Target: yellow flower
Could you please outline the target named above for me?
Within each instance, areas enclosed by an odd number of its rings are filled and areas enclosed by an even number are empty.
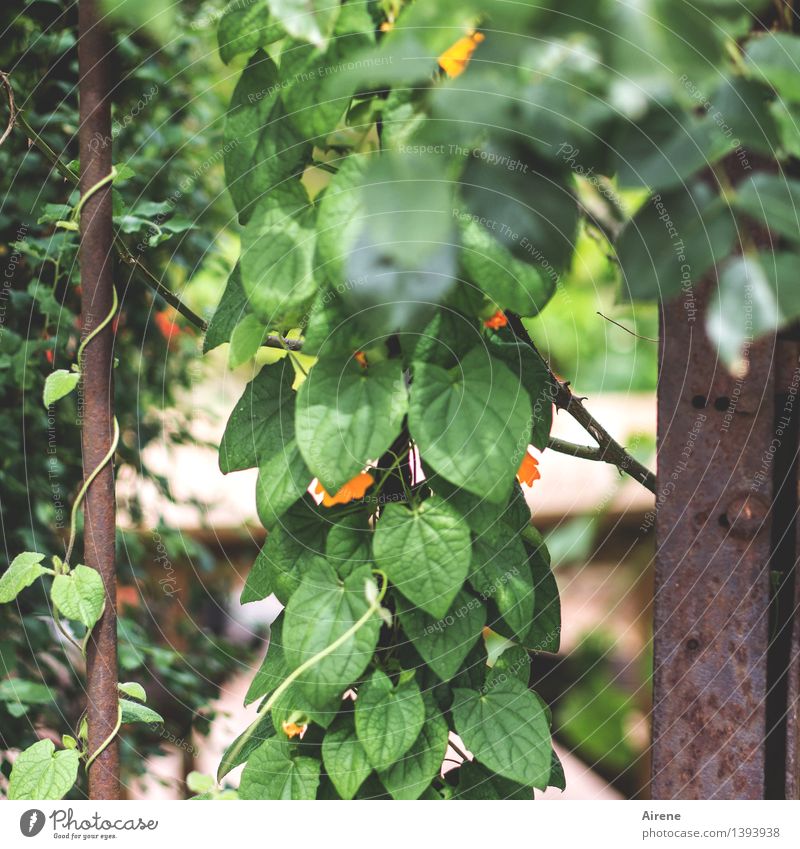
[[[332,496],[326,491],[321,482],[317,481],[315,489],[315,494],[323,496],[322,503],[324,507],[331,507],[340,504],[346,504],[356,499],[363,498],[366,491],[375,482],[373,476],[363,471],[347,482]]]
[[[532,486],[535,480],[541,479],[541,475],[538,468],[538,460],[527,451],[517,473],[517,478],[521,484]]]
[[[363,368],[367,368],[368,364],[367,358],[363,351],[359,350],[355,352],[354,357],[359,364]]]
[[[454,78],[463,73],[478,45],[485,39],[484,35],[473,30],[458,40],[449,48],[439,56],[438,61],[439,65],[450,78]]]
[[[307,726],[306,724],[300,724],[290,721],[286,721],[282,723],[282,729],[289,739],[299,736],[304,732]]]

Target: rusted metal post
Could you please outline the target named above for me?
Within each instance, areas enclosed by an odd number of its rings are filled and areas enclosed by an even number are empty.
[[[658,402],[658,466],[654,618],[653,799],[756,799],[764,797],[771,506],[773,469],[762,470],[774,435],[774,336],[750,346],[748,374],[735,378],[720,364],[704,330],[704,310],[709,292],[707,284],[694,291],[691,311],[679,300],[663,307]]]
[[[94,629],[87,656],[88,670],[88,751],[95,753],[117,725],[117,668],[115,544],[115,502],[113,464],[107,464],[90,486],[84,502],[85,527],[84,538],[85,563],[101,573],[106,591],[106,610]],[[79,69],[81,194],[85,193],[111,172],[110,45],[97,0],[79,0]],[[82,331],[84,336],[107,316],[112,306],[113,269],[112,258],[113,235],[111,190],[108,184],[92,195],[83,206],[81,217],[80,269],[82,290]],[[82,407],[82,444],[85,477],[99,465],[111,446],[113,430],[113,331],[111,323],[87,345],[83,356]],[[118,744],[115,739],[96,759],[89,770],[89,794],[91,799],[116,799],[120,797]]]

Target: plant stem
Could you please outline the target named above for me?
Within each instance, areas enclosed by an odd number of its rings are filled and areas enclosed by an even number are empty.
[[[376,597],[369,605],[365,613],[349,628],[328,646],[307,660],[295,669],[273,692],[267,701],[259,708],[256,719],[239,739],[236,746],[224,760],[233,762],[257,728],[261,719],[270,711],[278,699],[298,677],[311,668],[342,645],[356,633],[379,609],[388,588],[388,578],[382,570],[373,570],[373,574],[381,575],[382,585]],[[218,776],[219,781],[223,776]]]
[[[68,565],[77,535],[77,517],[78,511],[89,487],[97,476],[112,458],[118,446],[120,433],[118,420],[114,416],[114,432],[111,445],[108,452],[92,472],[85,480],[81,488],[77,494],[71,510],[70,532],[70,536],[64,560],[65,565]]]
[[[566,411],[583,427],[598,444],[597,453],[587,454],[573,454],[573,456],[582,456],[586,459],[601,461],[614,465],[622,472],[632,477],[655,495],[656,489],[656,475],[626,451],[590,413],[583,405],[583,399],[573,394],[567,383],[558,380],[541,354],[525,328],[519,316],[507,310],[505,314],[515,336],[532,350],[546,368],[556,387],[554,402],[557,407]],[[574,445],[575,449],[584,447]],[[574,453],[570,450],[564,453]]]
[[[87,759],[85,768],[87,772],[92,764],[108,746],[111,743],[118,733],[121,727],[122,721],[122,705],[118,704],[118,717],[114,728],[107,738],[103,741],[95,752],[90,756]]]
[[[469,758],[452,739],[451,736],[448,740],[448,744],[457,754],[463,758],[462,762],[469,762]]]

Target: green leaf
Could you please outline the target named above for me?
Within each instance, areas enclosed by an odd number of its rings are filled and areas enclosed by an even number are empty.
[[[376,561],[399,591],[416,605],[435,617],[444,617],[468,574],[471,558],[469,529],[465,521],[455,509],[440,497],[433,496],[412,509],[399,504],[390,504],[386,506],[376,526],[373,547]]]
[[[294,420],[292,416],[291,420],[291,430],[287,429],[285,433],[287,440],[282,451],[261,462],[256,487],[256,506],[259,517],[265,528],[270,529],[274,526],[291,506],[301,499],[307,490],[312,476],[307,467],[294,438],[289,439],[289,433],[294,434]]]
[[[266,0],[235,0],[226,8],[218,26],[218,40],[220,56],[224,63],[228,64],[240,53],[251,53],[259,47],[263,47],[283,37],[283,29],[269,19],[269,13]]]
[[[225,751],[220,762],[217,774],[217,779],[220,783],[228,773],[248,760],[251,754],[266,741],[276,736],[276,730],[270,715],[262,715],[253,725],[247,729],[232,742]],[[240,742],[245,735],[249,735],[240,749]]]
[[[506,365],[492,357],[482,348],[476,348],[465,357],[460,366],[447,371],[437,365],[415,362],[409,407],[409,428],[418,445],[422,461],[454,484],[497,503],[507,500],[514,485],[515,476],[530,439],[532,418],[531,402],[527,393]]]
[[[531,659],[527,650],[520,645],[511,643],[504,649],[487,673],[485,684],[486,688],[490,689],[510,678],[518,680],[527,687],[530,679]]]
[[[287,357],[272,366],[264,367],[255,379],[249,384],[230,416],[220,447],[220,469],[225,473],[259,465],[259,472],[256,490],[256,503],[259,516],[265,527],[271,528],[287,510],[303,496],[312,477],[305,465],[294,438],[295,414],[294,370]]]
[[[551,769],[551,744],[548,720],[539,700],[525,685],[512,677],[484,692],[464,689],[454,690],[453,715],[457,732],[467,747],[481,763],[500,775],[524,785],[544,789],[547,785]]]
[[[340,242],[339,250],[345,252],[345,273],[349,284],[342,289],[342,297],[363,324],[372,328],[374,337],[416,327],[433,316],[437,304],[441,303],[454,288],[457,275],[457,259],[452,184],[443,173],[439,162],[429,158],[389,153],[369,160],[360,185],[357,189],[360,225],[353,243]]]
[[[224,160],[227,185],[242,221],[246,221],[253,204],[287,178],[302,171],[302,163],[310,151],[310,145],[305,144],[289,121],[279,100],[280,80],[275,63],[260,49],[251,59],[236,85],[226,119],[225,130]]]
[[[756,35],[748,41],[745,50],[745,61],[752,76],[767,83],[775,89],[783,100],[790,102],[800,102],[800,79],[798,79],[798,69],[800,65],[800,38],[793,34],[781,32],[770,32]]]
[[[474,589],[495,606],[505,624],[510,630],[509,636],[517,640],[524,640],[533,619],[535,597],[533,580],[524,543],[507,521],[500,520],[474,539],[472,565],[469,580]],[[490,620],[488,624],[492,629],[504,632],[499,624]]]
[[[347,356],[364,347],[374,338],[374,334],[361,327],[357,316],[353,316],[336,289],[332,287],[320,291],[309,312],[308,322],[304,331],[303,352],[311,355],[328,357],[336,355]]]
[[[46,555],[33,552],[23,552],[15,558],[0,579],[0,603],[6,603],[15,599],[22,590],[32,584],[39,576],[53,571],[40,565]]]
[[[193,770],[186,776],[186,784],[188,789],[192,792],[202,794],[208,793],[213,790],[215,783],[213,776],[209,775]]]
[[[282,633],[283,621],[281,617],[270,625],[269,644],[265,658],[253,679],[245,696],[244,705],[247,706],[258,699],[270,694],[288,675],[288,671],[283,652]]]
[[[548,781],[548,786],[557,788],[563,791],[566,789],[566,780],[563,766],[554,748],[552,755],[552,764],[550,777]]]
[[[372,531],[369,526],[367,514],[355,513],[340,518],[331,524],[326,543],[326,557],[341,578],[350,574],[353,570],[372,563],[371,550]]]
[[[342,8],[336,27],[333,39],[324,50],[310,44],[293,44],[281,54],[281,72],[284,82],[281,95],[285,108],[303,138],[323,140],[335,130],[350,102],[356,84],[342,85],[341,74],[330,72],[349,64],[357,53],[373,44],[375,25],[363,0],[349,0]]]
[[[67,574],[56,575],[51,590],[51,599],[62,614],[69,619],[80,622],[90,630],[102,615],[105,605],[105,590],[101,576],[97,571],[79,563]]]
[[[119,683],[118,686],[119,691],[125,695],[129,696],[142,702],[146,702],[146,693],[142,685],[136,682],[126,682],[124,683]]]
[[[649,95],[665,97],[687,77],[699,85],[714,85],[725,56],[726,29],[734,28],[738,15],[723,16],[720,9],[710,14],[695,0],[641,0],[633,5],[608,4],[609,15],[604,24],[608,42],[608,63],[618,77],[620,89],[638,89],[638,102]],[[621,99],[621,91],[616,98]]]
[[[737,76],[725,79],[713,97],[713,104],[708,107],[711,111],[711,119],[719,124],[720,131],[724,133],[733,128],[733,140],[745,150],[736,148],[736,156],[742,168],[746,169],[751,164],[746,152],[753,151],[774,158],[780,141],[779,122],[775,108],[776,102],[770,89],[763,84]]]
[[[351,800],[372,771],[366,752],[357,737],[352,713],[348,712],[339,715],[326,733],[322,745],[322,758],[325,769],[340,796],[344,799]]]
[[[235,327],[231,335],[228,362],[230,368],[234,369],[245,363],[255,356],[262,344],[266,335],[266,330],[262,321],[254,315],[246,314]]]
[[[247,297],[242,286],[240,266],[237,262],[228,279],[220,301],[209,323],[203,342],[203,353],[207,353],[222,344],[229,341],[236,326],[247,312]]]
[[[329,700],[324,705],[317,701],[312,701],[296,683],[292,683],[279,695],[271,709],[273,724],[281,740],[286,738],[284,723],[294,722],[304,724],[313,722],[323,728],[329,727],[341,708],[341,699],[340,694]]]
[[[449,730],[446,722],[440,711],[436,708],[432,698],[425,698],[425,717],[423,726],[417,738],[406,753],[388,768],[379,774],[380,780],[395,800],[415,800],[419,798],[440,770],[447,750]]]
[[[44,384],[43,395],[43,403],[45,408],[70,394],[76,388],[82,375],[78,372],[73,372],[63,369],[55,370],[48,374]]]
[[[573,255],[579,217],[577,201],[573,193],[571,174],[561,166],[554,168],[551,163],[541,162],[522,146],[491,142],[485,144],[469,158],[461,180],[463,196],[468,212],[519,260],[530,265],[548,279],[548,287],[557,281],[558,272],[568,266]],[[515,168],[500,167],[496,164],[511,163]]]
[[[243,604],[262,599],[274,592],[281,603],[286,604],[300,583],[300,578],[316,564],[325,551],[325,539],[327,528],[318,509],[311,498],[307,496],[301,499],[284,514],[279,522],[270,532],[248,576],[241,598]]]
[[[475,319],[466,316],[452,309],[447,308],[439,310],[431,321],[421,333],[413,330],[400,336],[408,362],[418,361],[438,365],[445,369],[456,367],[476,345],[484,341],[484,330]]]
[[[319,782],[320,762],[314,759],[295,755],[295,749],[287,742],[276,739],[268,739],[250,755],[242,775],[239,791],[239,798],[247,800],[310,800],[315,798]]]
[[[257,376],[249,383],[230,415],[220,444],[219,455],[220,470],[225,473],[256,467],[274,455],[281,452],[285,443],[293,438],[294,428],[294,407],[295,393],[293,389],[294,371],[288,358],[284,358],[275,364],[263,367]]]
[[[13,678],[0,681],[0,701],[8,703],[41,704],[47,704],[53,702],[53,695],[50,689],[44,684]]]
[[[461,231],[462,249],[460,260],[467,279],[479,287],[495,303],[502,308],[510,310],[524,316],[537,316],[555,292],[556,278],[547,276],[543,269],[517,259],[492,233],[465,214],[461,219]]]
[[[494,346],[491,350],[494,356],[503,361],[518,378],[527,391],[531,401],[533,414],[533,426],[529,442],[541,451],[547,447],[553,420],[553,405],[557,390],[551,374],[542,359],[534,353],[528,345],[503,341],[499,335],[494,335],[489,338]]]
[[[557,653],[560,645],[561,625],[561,610],[558,586],[554,575],[545,558],[539,550],[531,555],[529,560],[535,588],[534,597],[535,601],[533,621],[525,639],[525,646],[531,650]]]
[[[747,179],[738,187],[734,201],[735,210],[745,213],[774,232],[796,243],[800,240],[800,181],[773,174],[757,173]]]
[[[150,708],[138,702],[120,698],[119,703],[122,710],[122,724],[142,723],[147,724],[163,724],[164,720],[162,716]]]
[[[650,198],[623,230],[617,242],[617,254],[628,295],[633,299],[650,300],[668,300],[683,291],[691,293],[707,270],[730,254],[736,234],[736,225],[722,199],[716,196],[708,186],[696,182],[688,192],[684,188],[669,193],[657,194]]]
[[[800,110],[800,104],[788,103],[779,99],[771,103],[769,108],[776,125],[780,143],[777,158],[783,159],[789,156],[800,157]]]
[[[320,273],[332,281],[345,281],[347,277],[345,267],[346,258],[356,243],[365,213],[363,197],[360,190],[368,166],[369,156],[350,156],[344,160],[325,190],[320,203],[317,227],[317,245]],[[334,297],[339,298],[343,292],[338,291]],[[344,284],[340,283],[339,288],[343,289]]]
[[[621,138],[617,148],[619,183],[624,188],[646,187],[653,191],[678,189],[696,172],[715,163],[729,151],[729,143],[713,145],[719,136],[715,126],[709,118],[701,120],[660,109],[653,114],[649,114],[636,127],[620,127]]]
[[[718,288],[714,293],[706,314],[706,326],[709,338],[716,344],[721,360],[731,368],[743,355],[744,348],[761,335],[774,331],[800,314],[800,296],[794,278],[798,260],[795,254],[764,254],[760,255],[745,255],[732,258],[720,271]]]
[[[376,669],[363,685],[359,687],[355,710],[355,725],[357,734],[371,764],[378,770],[386,770],[410,749],[422,729],[425,719],[425,706],[418,686],[413,678],[413,673],[401,673],[398,684],[394,687],[391,680],[382,670]]]
[[[532,790],[491,772],[476,762],[465,761],[458,769],[458,785],[453,798],[459,800],[533,800]]]
[[[56,751],[52,740],[44,739],[34,744],[22,752],[14,762],[8,786],[8,800],[61,800],[75,783],[80,759],[77,751],[70,749]]]
[[[340,3],[333,0],[267,0],[271,11],[289,35],[324,48],[333,31],[340,11]]]
[[[286,607],[283,631],[285,656],[290,669],[294,670],[329,647],[353,628],[368,611],[368,605],[365,595],[365,583],[373,580],[368,569],[357,570],[343,581],[339,581],[333,569],[326,563],[318,561],[303,575],[303,581],[291,597]],[[350,636],[332,652],[319,660],[296,679],[297,685],[313,704],[324,708],[334,698],[342,695],[368,665],[377,642],[380,625],[379,617],[375,612]]]
[[[407,407],[407,394],[401,365],[398,360],[386,360],[363,368],[352,356],[345,361],[337,357],[318,361],[298,391],[296,410],[296,436],[299,448],[309,468],[329,493],[334,494],[371,461],[377,460],[391,444],[399,432]]]
[[[486,621],[486,610],[482,603],[465,591],[460,591],[444,617],[436,618],[415,607],[398,602],[397,610],[403,630],[425,662],[441,680],[447,682],[455,675],[472,647],[480,637]]]
[[[280,184],[257,202],[242,233],[241,268],[243,286],[251,309],[261,317],[268,326],[286,329],[299,325],[305,308],[316,293],[316,282],[314,277],[315,225],[314,208],[303,185],[297,179]]]

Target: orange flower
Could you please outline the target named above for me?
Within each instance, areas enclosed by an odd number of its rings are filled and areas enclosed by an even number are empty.
[[[181,332],[181,328],[176,322],[177,312],[172,308],[168,308],[156,313],[154,317],[155,322],[162,335],[171,346],[175,339]]]
[[[439,56],[438,61],[439,65],[450,78],[455,78],[463,73],[478,45],[485,39],[484,35],[473,30],[458,40],[449,48]]]
[[[366,368],[368,364],[366,356],[361,350],[355,352],[354,357],[359,364],[362,368]]]
[[[527,451],[517,473],[517,478],[521,484],[532,486],[535,480],[541,479],[541,475],[538,468],[538,460]]]
[[[304,732],[307,726],[306,724],[299,724],[289,721],[282,722],[282,729],[289,739],[299,736]]]
[[[126,607],[136,608],[140,606],[140,595],[137,587],[129,585],[117,585],[116,594],[117,605],[119,609]]]
[[[330,507],[340,504],[346,504],[356,499],[362,498],[369,487],[375,483],[373,475],[363,472],[357,475],[346,483],[338,490],[334,496],[330,496],[318,480],[315,489],[315,494],[323,496],[322,504],[326,507]]]
[[[508,322],[507,318],[502,310],[497,310],[491,317],[483,322],[485,327],[496,330],[506,326]]]

